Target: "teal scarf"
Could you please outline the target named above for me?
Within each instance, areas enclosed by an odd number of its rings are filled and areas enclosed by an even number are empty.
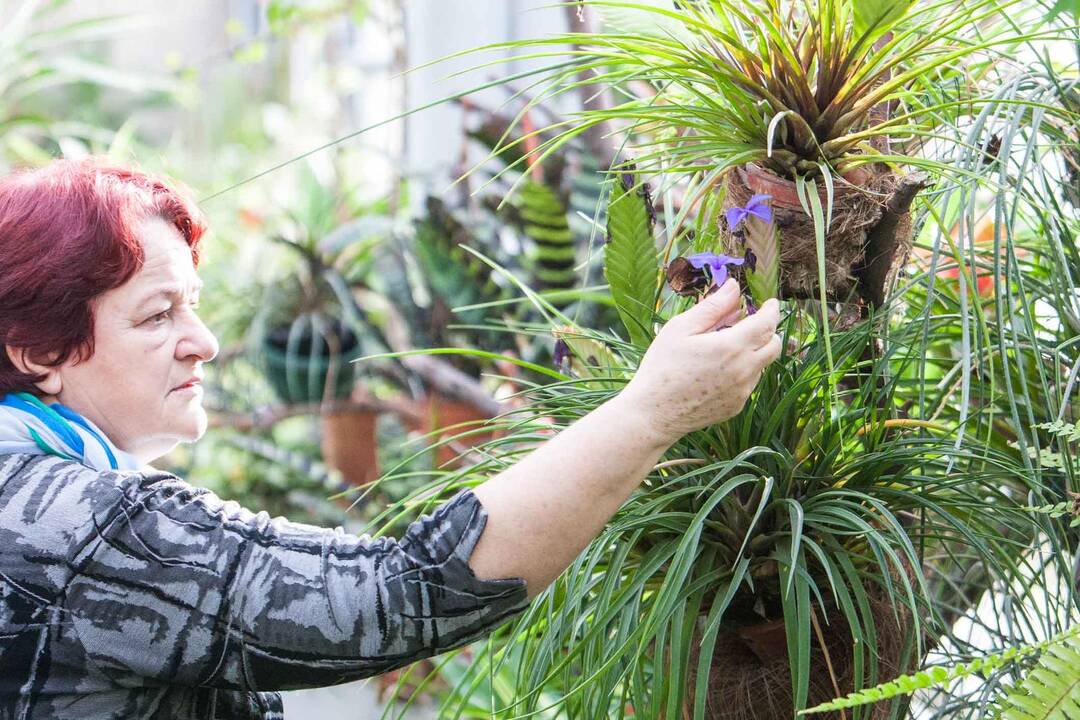
[[[11,454],[47,454],[74,461],[98,470],[138,470],[143,465],[134,456],[121,450],[111,443],[96,426],[73,410],[59,403],[47,405],[29,393],[11,393],[0,399],[0,456]]]

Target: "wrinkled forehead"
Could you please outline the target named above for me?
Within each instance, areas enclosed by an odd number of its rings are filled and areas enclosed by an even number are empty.
[[[186,298],[197,294],[202,285],[195,268],[190,248],[174,226],[161,218],[149,218],[138,223],[136,232],[142,244],[143,260],[141,267],[122,285],[105,293],[100,299],[103,304],[131,307],[140,305],[157,296],[181,297]]]

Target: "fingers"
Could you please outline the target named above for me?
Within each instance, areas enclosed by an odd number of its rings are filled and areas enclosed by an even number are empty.
[[[775,334],[779,319],[779,304],[777,300],[771,298],[754,314],[747,317],[732,326],[717,333],[724,343],[752,350],[756,350],[765,346],[770,343]]]
[[[734,279],[730,279],[715,292],[707,296],[691,308],[669,320],[667,326],[679,334],[690,335],[707,332],[739,311],[741,299],[738,283]]]
[[[770,340],[763,346],[753,351],[755,361],[763,368],[778,359],[781,354],[783,347],[783,342],[781,337],[774,333]]]

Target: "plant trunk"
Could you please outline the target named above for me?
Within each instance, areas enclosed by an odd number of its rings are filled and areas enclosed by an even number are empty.
[[[773,620],[729,629],[718,636],[709,673],[709,684],[704,716],[706,720],[791,720],[795,715],[793,693],[784,620]],[[812,631],[808,706],[814,706],[854,691],[854,655],[856,648],[844,616],[832,603],[826,612],[815,602],[813,612],[825,641],[824,650],[816,632]],[[910,663],[904,660],[911,633],[909,612],[903,606],[895,608],[902,621],[897,623],[892,602],[877,588],[869,592],[877,646],[864,653],[864,676],[860,686],[869,686],[870,655],[877,657],[877,675],[874,683],[885,681],[909,669]],[[689,661],[687,691],[683,715],[686,720],[693,718],[693,703],[701,628],[700,623]],[[880,703],[867,709],[861,717],[871,720],[886,720],[891,712],[890,703]],[[813,716],[824,720],[852,720],[853,714],[833,712]]]

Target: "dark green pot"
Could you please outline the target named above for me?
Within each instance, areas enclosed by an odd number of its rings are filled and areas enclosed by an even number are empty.
[[[339,337],[342,352],[331,361],[329,344],[323,335],[313,335],[310,325],[305,328],[291,352],[288,345],[290,327],[281,327],[273,329],[263,338],[261,351],[263,371],[270,385],[281,401],[290,404],[316,403],[322,401],[331,366],[336,370],[334,386],[331,394],[334,399],[348,399],[354,385],[356,374],[356,364],[351,362],[359,353],[359,340],[352,331],[338,322],[333,322],[326,331]]]

